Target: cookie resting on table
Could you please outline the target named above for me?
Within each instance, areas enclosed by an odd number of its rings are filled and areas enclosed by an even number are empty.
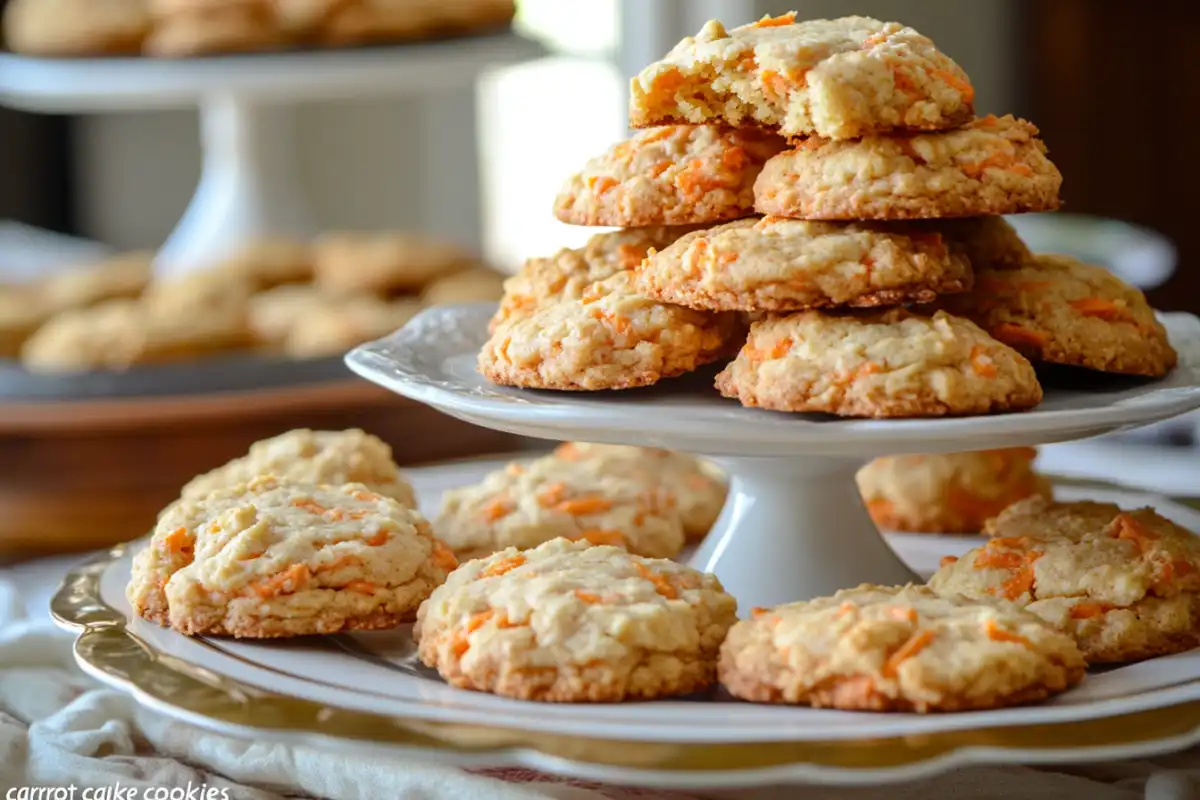
[[[729,353],[741,324],[734,315],[705,313],[660,303],[636,293],[631,272],[622,272],[588,287],[580,300],[560,300],[497,327],[479,355],[478,368],[482,375],[499,385],[570,391],[591,391],[648,386],[667,378],[690,372]]]
[[[665,247],[695,228],[688,226],[635,228],[596,234],[581,248],[563,248],[550,257],[537,257],[528,259],[517,274],[504,282],[504,293],[500,307],[490,324],[489,331],[512,318],[527,315],[537,308],[558,299],[579,299],[591,284],[637,267],[651,249]]]
[[[710,464],[687,454],[660,449],[629,446],[568,442],[559,446],[553,453],[560,459],[578,463],[601,474],[626,476],[648,486],[659,486],[674,497],[687,540],[695,542],[706,535],[719,516],[726,500],[728,488],[720,472]]]
[[[685,538],[676,495],[660,483],[600,468],[594,462],[572,461],[550,454],[525,465],[514,462],[487,475],[481,483],[445,492],[440,513],[433,523],[437,535],[462,560],[483,557],[511,546],[526,550],[557,538],[621,547],[635,554],[659,558],[675,557],[682,550]]]
[[[1200,648],[1200,539],[1147,508],[1129,512],[1109,503],[1053,503],[1037,497],[1013,505],[989,523],[984,531],[994,538],[958,559],[947,558],[928,584],[936,591],[980,598],[1000,597],[1013,601],[1074,636],[1089,663],[1121,663]]]
[[[253,638],[296,636],[394,627],[412,618],[420,602],[458,565],[450,551],[433,537],[431,527],[417,512],[356,483],[337,487],[281,481],[273,477],[258,477],[246,484],[217,491],[197,501],[182,500],[162,513],[150,543],[135,556],[128,597],[138,615],[190,635],[228,635]]]
[[[755,183],[756,209],[762,213],[798,218],[836,220],[965,217],[1057,210],[1062,177],[1048,156],[1033,124],[1007,116],[1000,118],[988,116],[957,130],[909,136],[872,136],[850,142],[811,138],[769,160]]]
[[[993,336],[1014,348],[1033,361],[1076,366],[1099,371],[1153,377],[1165,376],[1176,364],[1177,354],[1171,346],[1165,330],[1141,291],[1128,285],[1107,270],[1064,255],[1039,255],[1020,269],[981,271],[975,292],[944,301],[944,308],[972,319]]]
[[[743,405],[792,412],[819,412],[852,417],[919,417],[984,414],[1028,409],[1041,402],[1042,392],[1031,364],[1015,351],[993,339],[971,322],[940,312],[928,317],[898,308],[880,312],[833,315],[812,311],[769,317],[752,325],[748,339],[737,357],[717,376],[716,385],[723,395],[740,400]]]
[[[885,530],[944,533],[979,533],[987,521],[1015,502],[1031,496],[1051,497],[1050,481],[1034,472],[1033,461],[1037,454],[1035,448],[1009,448],[996,450],[941,454],[891,456],[876,459],[858,471],[857,482],[866,507],[876,525]]]
[[[715,577],[667,560],[641,558],[614,547],[593,547],[558,539],[524,552],[511,549],[463,565],[421,605],[414,633],[422,660],[453,686],[529,700],[560,702],[610,702],[663,698],[702,691],[715,683],[717,654],[721,641],[736,618],[736,603]]]
[[[664,126],[639,132],[588,163],[564,183],[555,202],[555,216],[571,224],[632,227],[720,222],[754,214],[754,181],[767,159],[784,149],[787,143],[780,137],[754,129],[733,130],[710,126]]]
[[[252,444],[247,455],[234,459],[222,466],[194,478],[181,491],[184,500],[198,500],[214,491],[247,483],[257,476],[272,475],[286,481],[330,485],[353,483],[365,484],[372,492],[383,495],[409,507],[416,507],[415,493],[398,469],[390,446],[379,438],[358,429],[335,431],[320,431],[297,429]]]
[[[966,291],[972,286],[972,270],[966,257],[948,247],[941,233],[891,226],[810,222],[773,217],[737,221],[687,234],[660,252],[651,254],[637,270],[636,289],[653,298],[698,310],[790,311],[826,307],[867,307],[931,301],[940,295]]]
[[[720,683],[735,697],[756,702],[796,704],[852,710],[937,712],[991,709],[1039,701],[1070,688],[1084,677],[1085,661],[1072,639],[1010,603],[969,601],[964,598],[941,597],[921,586],[883,587],[864,585],[827,597],[752,611],[752,617],[735,624],[722,646],[719,664]]]
[[[718,21],[708,21],[696,36],[683,39],[661,60],[645,68],[631,82],[630,123],[635,127],[680,123],[767,127],[789,136],[819,135],[843,139],[901,129],[939,130],[956,127],[972,118],[974,90],[965,72],[926,37],[909,27],[864,17],[800,21],[794,12],[728,30]]]

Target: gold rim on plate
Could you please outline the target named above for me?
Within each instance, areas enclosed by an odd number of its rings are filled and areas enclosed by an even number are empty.
[[[124,545],[68,573],[52,601],[51,612],[58,623],[79,632],[74,649],[80,664],[181,715],[248,731],[296,734],[389,746],[444,750],[466,757],[518,755],[525,750],[601,768],[693,774],[795,770],[816,778],[818,773],[860,773],[865,780],[871,773],[932,770],[940,761],[949,768],[956,752],[983,749],[999,752],[986,761],[1037,762],[1076,762],[1115,757],[1124,752],[1145,755],[1183,749],[1200,740],[1200,701],[1100,719],[1052,724],[1012,726],[857,740],[710,743],[634,741],[544,733],[504,727],[437,722],[341,709],[273,692],[230,679],[151,648],[126,627],[126,617],[101,599],[100,576],[125,553]],[[1111,484],[1056,478],[1055,483],[1131,491]],[[1175,501],[1200,510],[1200,498],[1171,498]]]

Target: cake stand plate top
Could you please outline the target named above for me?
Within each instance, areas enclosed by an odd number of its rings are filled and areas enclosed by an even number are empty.
[[[540,438],[635,444],[727,456],[783,456],[816,455],[864,458],[887,453],[960,451],[1073,440],[1160,421],[1200,407],[1200,318],[1180,312],[1161,315],[1180,363],[1165,379],[1151,382],[1120,377],[1078,389],[1047,387],[1044,403],[1029,412],[976,417],[890,420],[843,419],[817,414],[790,414],[747,408],[720,396],[712,385],[712,369],[643,389],[584,393],[523,390],[495,386],[476,372],[476,355],[487,338],[487,324],[495,305],[475,304],[428,309],[389,337],[361,346],[346,356],[352,371],[395,392],[476,424]]]

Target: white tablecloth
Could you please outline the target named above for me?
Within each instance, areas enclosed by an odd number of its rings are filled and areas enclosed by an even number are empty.
[[[1200,800],[1200,752],[1147,761],[1109,763],[1061,770],[1006,767],[964,769],[934,779],[880,789],[781,788],[749,792],[672,793],[599,786],[559,780],[523,770],[497,770],[473,774],[430,764],[328,754],[256,741],[242,741],[209,734],[143,710],[124,693],[101,687],[75,667],[70,650],[71,637],[52,626],[46,604],[62,573],[81,556],[29,562],[0,571],[0,789],[5,800],[32,800],[33,795],[7,794],[9,789],[75,785],[79,792],[71,800],[80,800],[83,787],[135,787],[141,800],[149,788],[206,787],[228,790],[223,794],[200,796],[205,800],[317,797],[333,800],[438,800],[559,798],[577,800],[713,797],[840,799],[881,797],[908,798],[1091,800]],[[1160,454],[1069,445],[1046,452],[1047,466],[1077,474],[1123,479],[1165,492],[1197,491],[1200,460],[1188,456],[1172,461]],[[177,800],[201,800],[195,793]]]

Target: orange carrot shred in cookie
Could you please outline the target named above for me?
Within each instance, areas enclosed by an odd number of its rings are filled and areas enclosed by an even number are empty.
[[[1069,615],[1072,619],[1086,619],[1091,618],[1105,614],[1115,606],[1105,603],[1090,601],[1084,601],[1074,605],[1070,610]]]
[[[602,195],[616,187],[618,183],[616,180],[608,176],[592,176],[587,179],[588,188],[598,195]]]
[[[1121,513],[1114,520],[1112,524],[1112,537],[1133,542],[1140,553],[1144,553],[1149,546],[1149,543],[1158,538],[1128,513]]]
[[[565,499],[566,487],[564,483],[560,482],[556,482],[545,487],[537,496],[538,503],[543,507],[551,507],[561,503]]]
[[[777,359],[784,357],[792,348],[794,341],[789,337],[784,337],[778,341],[773,345],[769,355],[770,358]]]
[[[376,585],[367,581],[359,580],[353,580],[346,583],[343,588],[348,591],[368,595],[373,595],[377,589]]]
[[[869,49],[883,43],[887,40],[887,34],[874,34],[864,39],[861,49]]]
[[[480,578],[493,577],[503,575],[524,564],[526,560],[523,556],[518,555],[500,560],[483,570],[480,574]]]
[[[919,618],[918,612],[913,607],[891,607],[888,612],[891,617],[898,620],[916,623]]]
[[[301,498],[293,501],[292,505],[297,508],[304,510],[316,515],[323,515],[327,510],[326,508],[310,498]]]
[[[1026,638],[997,626],[994,619],[989,619],[985,624],[985,632],[989,639],[1000,642],[1005,642],[1018,644],[1029,647],[1033,644]]]
[[[744,150],[740,147],[733,147],[726,151],[721,158],[721,163],[724,168],[733,171],[739,170],[743,168],[747,165],[749,160]]]
[[[1001,591],[1003,597],[1010,600],[1014,600],[1024,594],[1031,593],[1036,579],[1035,574],[1031,565],[1019,570],[1002,584]]]
[[[939,562],[939,567],[946,567],[955,563],[958,561],[958,557],[952,555],[948,555],[941,558]]]
[[[649,173],[652,178],[657,178],[670,168],[672,162],[668,160],[664,160],[656,163],[649,169]],[[628,247],[626,245],[621,247]]]
[[[1112,301],[1097,297],[1086,297],[1086,298],[1069,302],[1070,306],[1085,316],[1098,318],[1108,321],[1121,321],[1130,319],[1127,310]]]
[[[494,522],[509,514],[513,509],[513,505],[507,497],[502,495],[498,495],[488,502],[482,509],[482,516],[485,521],[490,522]]]
[[[169,554],[174,554],[183,553],[192,546],[192,540],[186,527],[179,527],[169,533],[161,540],[163,549]]]
[[[656,592],[660,595],[668,599],[678,599],[678,594],[675,588],[668,579],[659,573],[648,568],[643,564],[639,562],[634,565],[640,576],[654,584]]]
[[[390,535],[388,531],[380,529],[370,538],[364,541],[369,546],[376,547],[381,546],[389,541]]]
[[[999,323],[995,328],[989,331],[995,338],[1010,346],[1019,347],[1023,345],[1041,348],[1047,343],[1048,337],[1043,333],[1032,331],[1012,323]]]
[[[601,597],[599,595],[580,589],[575,589],[574,593],[577,598],[583,602],[589,604],[600,604],[603,602]]]
[[[660,141],[670,137],[678,133],[681,129],[671,126],[664,126],[647,133],[640,140],[645,143]]]
[[[458,566],[458,562],[452,551],[444,544],[438,540],[434,540],[432,552],[432,559],[438,567],[448,572],[455,570]]]
[[[917,654],[928,646],[934,640],[934,633],[930,629],[915,633],[887,658],[881,671],[882,676],[891,678],[896,676],[901,663]]]
[[[921,93],[912,79],[903,69],[893,66],[892,70],[894,83],[895,87],[906,94],[915,95]]]
[[[575,537],[575,541],[586,541],[594,545],[601,546],[609,546],[626,547],[625,539],[622,534],[616,531],[600,529],[590,529],[582,532],[579,536]]]
[[[796,12],[792,11],[781,15],[777,17],[772,17],[768,14],[754,24],[757,27],[780,27],[794,24],[796,19]]]
[[[866,506],[868,513],[877,523],[890,520],[894,513],[894,503],[888,499],[882,498],[876,498],[867,502]]]
[[[975,345],[972,349],[970,356],[973,371],[980,376],[988,379],[995,378],[998,373],[996,366],[990,355],[985,348],[980,345]]]
[[[938,68],[932,68],[927,71],[930,75],[943,81],[959,91],[963,98],[964,102],[971,103],[974,98],[974,88],[968,81],[950,71]],[[993,114],[992,119],[996,119]]]
[[[578,516],[597,513],[609,510],[612,506],[612,502],[602,497],[596,496],[589,496],[560,501],[553,507],[557,510],[574,516]]]
[[[751,610],[751,618],[757,618],[762,616],[765,614],[769,613],[771,609],[763,607],[753,607]]]
[[[307,566],[300,564],[295,564],[284,571],[249,586],[250,591],[262,599],[268,599],[283,594],[299,591],[306,587],[312,576]]]
[[[352,497],[364,502],[374,502],[382,499],[380,495],[370,492],[360,490],[353,493]]]
[[[470,617],[466,625],[466,631],[470,633],[474,632],[484,625],[487,621],[493,617],[495,613],[494,609],[489,609],[475,614]]]

